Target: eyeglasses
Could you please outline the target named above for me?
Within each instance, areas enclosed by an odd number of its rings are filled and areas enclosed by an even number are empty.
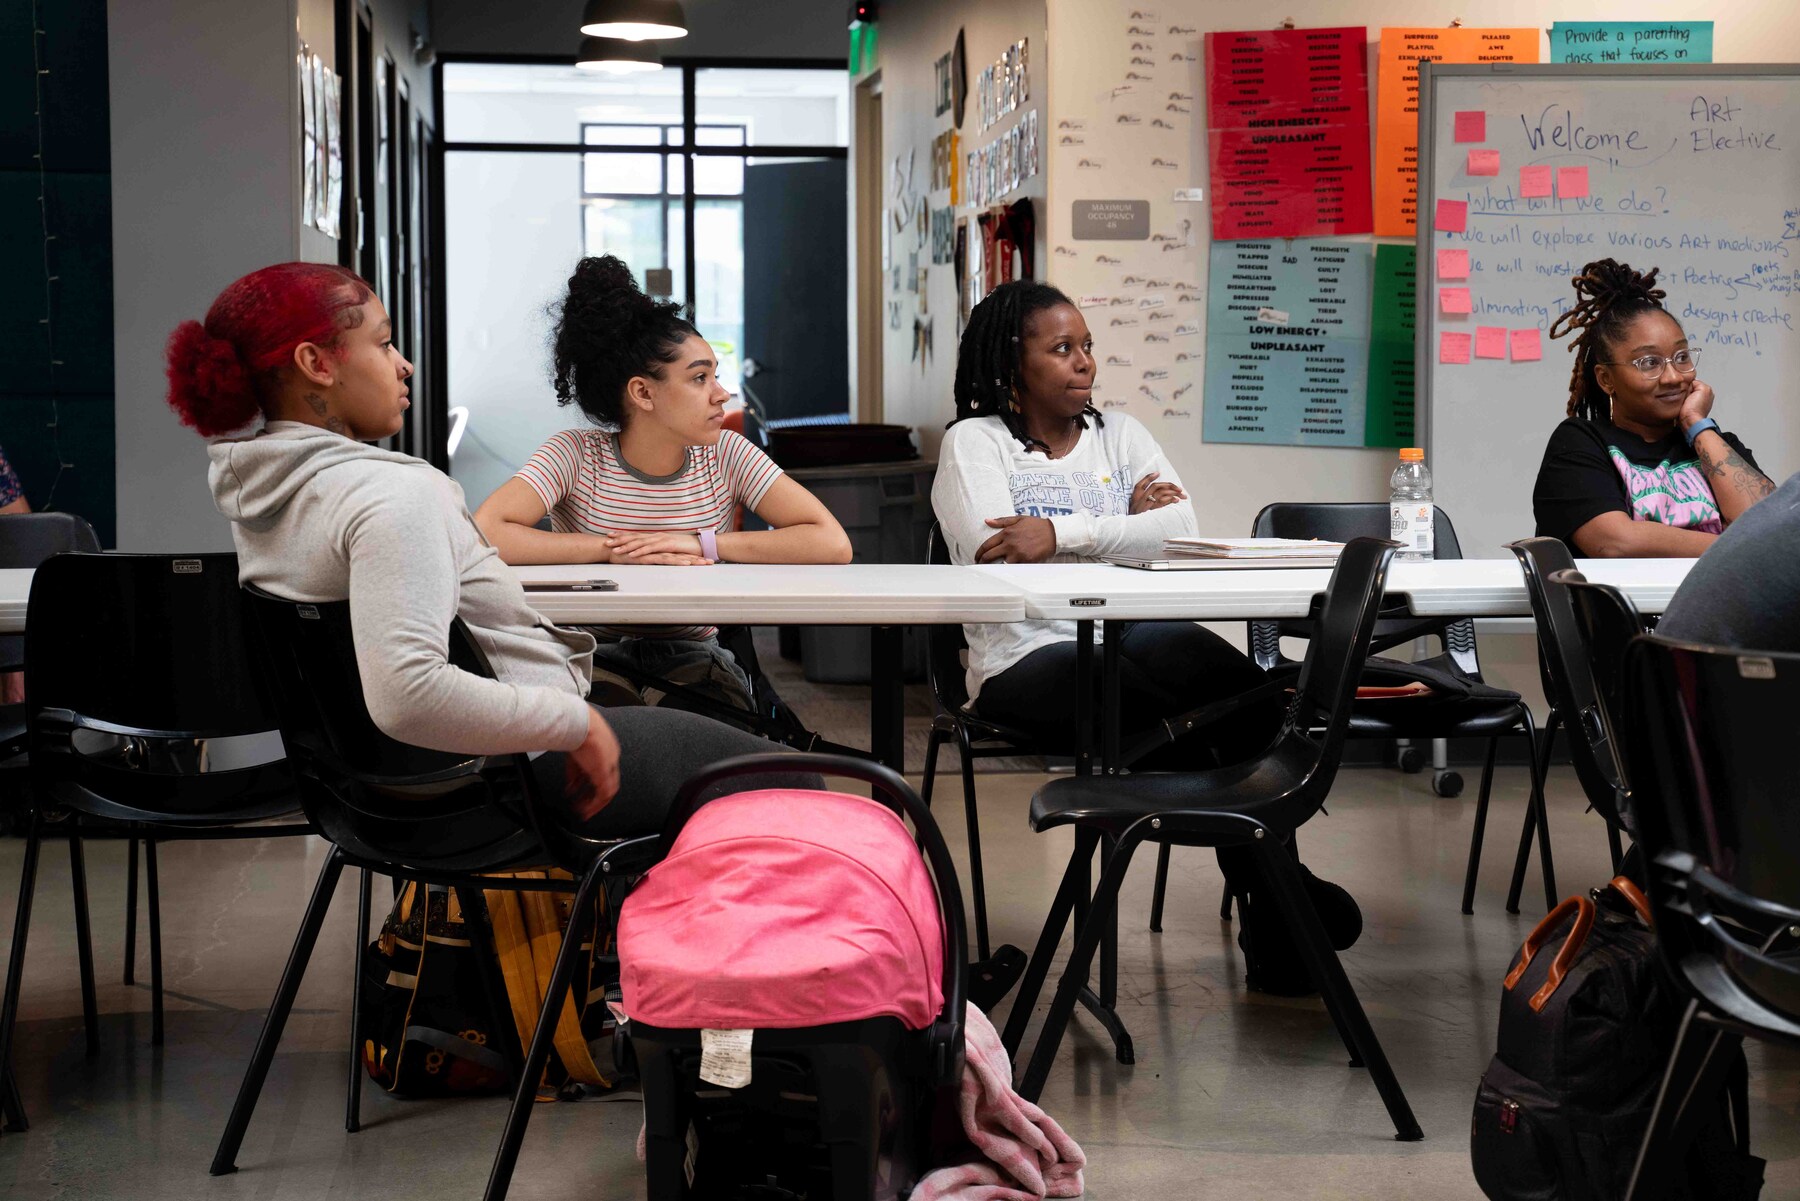
[[[1697,349],[1683,349],[1668,358],[1658,355],[1646,355],[1628,361],[1630,365],[1636,368],[1648,379],[1655,379],[1661,376],[1666,366],[1672,364],[1678,373],[1685,375],[1694,375],[1697,369],[1697,360],[1701,351]],[[1612,366],[1622,366],[1627,364],[1615,363],[1607,363]]]

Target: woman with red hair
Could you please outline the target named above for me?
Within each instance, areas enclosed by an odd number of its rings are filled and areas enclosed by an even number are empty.
[[[421,460],[369,444],[399,432],[414,368],[395,348],[388,314],[365,280],[340,267],[290,262],[258,270],[225,288],[202,322],[182,322],[167,344],[169,403],[185,423],[211,439],[209,483],[219,510],[232,522],[242,582],[294,600],[350,603],[357,659],[369,714],[386,734],[412,745],[472,755],[546,752],[533,761],[547,797],[563,797],[591,832],[606,837],[654,830],[681,780],[718,759],[768,749],[764,741],[694,714],[637,707],[605,716],[585,701],[594,642],[587,634],[558,629],[529,607],[519,581],[479,534],[456,483]],[[445,656],[452,619],[461,617],[490,660],[495,679],[458,670]],[[734,787],[820,787],[818,776],[735,782]]]

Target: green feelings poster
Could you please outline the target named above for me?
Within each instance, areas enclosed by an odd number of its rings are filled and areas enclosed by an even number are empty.
[[[1555,23],[1550,32],[1550,60],[1554,63],[1645,63],[1664,62],[1713,63],[1713,21],[1622,22],[1580,21]]]
[[[1373,292],[1373,305],[1363,444],[1370,447],[1406,447],[1414,444],[1416,253],[1415,245],[1381,244],[1376,247]]]

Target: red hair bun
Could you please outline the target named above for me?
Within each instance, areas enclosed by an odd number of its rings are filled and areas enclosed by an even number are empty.
[[[208,334],[199,322],[191,320],[181,323],[170,336],[166,349],[169,404],[184,423],[208,438],[237,430],[251,423],[260,412],[251,376],[232,343]]]

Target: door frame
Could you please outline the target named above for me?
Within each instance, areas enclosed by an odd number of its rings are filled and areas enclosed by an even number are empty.
[[[882,115],[883,93],[881,73],[879,69],[856,83],[853,92],[853,259],[851,267],[855,362],[853,372],[856,420],[865,424],[884,421],[884,336],[882,238],[884,215]]]

